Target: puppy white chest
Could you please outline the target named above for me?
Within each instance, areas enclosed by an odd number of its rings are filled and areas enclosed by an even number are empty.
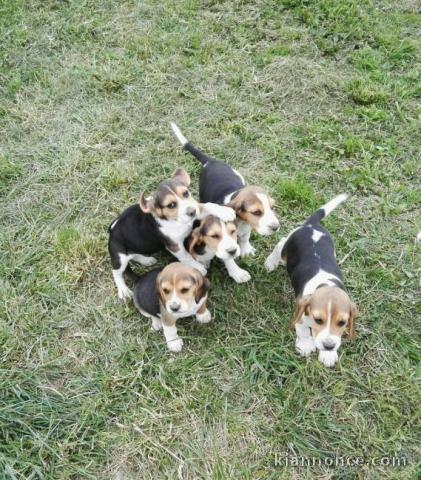
[[[251,227],[248,223],[241,221],[238,223],[237,230],[237,235],[239,238],[249,236],[251,232]]]
[[[161,233],[175,242],[179,243],[183,241],[191,232],[192,228],[192,223],[183,223],[172,221],[160,220],[159,222]]]

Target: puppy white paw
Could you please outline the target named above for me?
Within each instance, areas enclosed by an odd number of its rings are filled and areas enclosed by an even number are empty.
[[[251,279],[251,275],[246,270],[239,268],[234,272],[231,272],[230,275],[237,283],[244,283],[250,280]]]
[[[319,351],[319,355],[318,358],[321,363],[327,367],[332,367],[337,363],[338,359],[338,355],[336,351]]]
[[[268,272],[272,272],[273,271],[277,268],[278,264],[275,258],[271,255],[269,255],[264,264],[265,267]]]
[[[152,319],[151,328],[152,330],[157,332],[163,329],[162,324],[162,323],[160,319],[156,319],[154,318]]]
[[[198,262],[194,262],[196,263],[192,263],[189,265],[199,271],[202,275],[206,275],[207,271],[206,267]]]
[[[297,338],[296,341],[296,351],[302,356],[307,357],[311,355],[316,349],[314,342],[312,338]]]
[[[156,264],[157,263],[157,259],[153,257],[144,257],[144,259],[142,259],[142,262],[139,262],[144,266],[152,266]]]
[[[209,310],[207,308],[203,314],[196,313],[196,320],[200,323],[209,323],[211,320],[211,314]]]
[[[241,257],[251,256],[255,255],[256,249],[249,243],[247,243],[247,244],[241,247]]]
[[[180,338],[178,337],[174,339],[166,342],[169,350],[176,353],[181,352],[183,344],[183,340]]]
[[[221,220],[225,222],[234,221],[236,218],[236,214],[234,210],[232,208],[224,206],[218,206],[218,207],[215,212],[216,216],[218,216]]]
[[[122,287],[118,288],[118,298],[122,300],[124,300],[132,297],[132,291],[126,286],[120,286]]]

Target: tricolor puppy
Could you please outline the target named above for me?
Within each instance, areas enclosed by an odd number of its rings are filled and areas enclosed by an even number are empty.
[[[223,162],[210,158],[191,144],[184,136],[175,123],[170,123],[177,138],[186,150],[196,157],[202,165],[199,191],[200,201],[229,206],[235,210],[238,223],[237,233],[241,256],[253,255],[255,250],[249,242],[252,229],[262,235],[269,235],[278,230],[280,224],[273,210],[274,202],[262,188],[255,186],[246,186],[244,179],[238,172]],[[247,271],[238,267],[233,258],[224,261],[231,277],[239,283],[248,281],[251,277]]]
[[[353,339],[355,334],[354,323],[358,311],[345,290],[340,270],[336,261],[335,251],[333,241],[328,231],[320,224],[321,220],[346,199],[347,195],[343,194],[336,197],[314,213],[303,225],[292,232],[281,240],[266,260],[265,265],[268,271],[272,271],[281,263],[285,265],[292,283],[296,297],[296,310],[294,322],[297,337],[296,342],[296,350],[303,356],[308,356],[317,349],[319,353],[319,360],[326,366],[330,367],[334,366],[338,359],[338,351],[343,333],[348,330],[349,338]]]
[[[170,264],[163,269],[155,269],[139,277],[130,270],[126,272],[135,285],[133,292],[133,298],[135,305],[141,314],[152,320],[152,328],[156,331],[163,330],[169,351],[180,352],[183,344],[182,339],[178,337],[176,325],[177,319],[195,315],[198,322],[207,324],[211,319],[211,314],[206,307],[207,293],[210,286],[208,279],[195,269],[185,264],[177,262]]]
[[[202,274],[206,274],[206,269],[188,253],[184,246],[184,240],[192,231],[193,223],[196,218],[200,219],[209,214],[218,215],[223,221],[231,221],[235,219],[235,213],[233,209],[209,203],[199,204],[192,198],[188,188],[190,184],[190,177],[184,169],[178,168],[171,178],[160,183],[156,191],[147,198],[143,192],[138,203],[127,208],[109,227],[109,239],[108,246],[113,268],[113,275],[118,291],[119,298],[123,299],[131,296],[131,291],[126,284],[123,275],[125,269],[130,269],[129,261],[133,260],[145,266],[150,266],[156,263],[156,259],[150,255],[167,248],[178,260],[198,269]]]
[[[185,246],[188,251],[195,259],[208,268],[212,259],[216,256],[225,262],[237,257],[240,253],[240,249],[237,240],[237,229],[234,222],[224,222],[219,218],[212,215],[209,215],[196,226],[195,225],[191,234],[185,241]]]

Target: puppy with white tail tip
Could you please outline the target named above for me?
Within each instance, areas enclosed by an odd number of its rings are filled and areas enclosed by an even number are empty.
[[[319,353],[319,361],[328,367],[333,367],[338,360],[338,350],[341,344],[342,336],[347,329],[350,340],[355,337],[355,321],[357,314],[356,307],[349,297],[345,290],[341,273],[336,258],[333,240],[328,231],[320,224],[321,220],[331,213],[334,209],[347,199],[347,195],[343,194],[334,198],[310,216],[302,226],[294,230],[280,241],[266,260],[265,264],[267,271],[272,271],[280,264],[286,265],[287,270],[296,295],[296,310],[294,322],[296,333],[296,348],[299,354],[307,357],[317,349]]]
[[[241,174],[225,163],[214,159],[206,155],[190,143],[185,137],[175,123],[170,123],[175,135],[182,145],[184,149],[191,153],[202,165],[199,190],[200,202],[210,202],[231,207],[236,211],[238,225],[237,232],[241,256],[253,255],[255,250],[250,243],[250,236],[252,229],[262,235],[270,235],[279,229],[280,224],[273,210],[274,202],[264,189],[256,186],[247,186]],[[249,273],[238,266],[233,258],[223,260],[231,277],[238,283],[247,282],[251,278]]]

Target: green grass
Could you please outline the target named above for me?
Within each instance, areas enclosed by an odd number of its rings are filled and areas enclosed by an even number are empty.
[[[418,458],[419,394],[417,387],[420,248],[413,243],[420,226],[420,115],[419,19],[414,1],[273,0],[249,2],[39,0],[0,2],[0,126],[2,133],[0,156],[0,479],[277,479],[416,479]],[[188,168],[197,194],[198,164],[182,151],[168,128],[175,119],[188,137],[204,150],[238,168],[250,182],[266,186],[274,196],[283,225],[279,236],[253,239],[258,255],[241,262],[253,275],[249,285],[235,285],[216,261],[210,272],[212,325],[199,325],[188,319],[179,323],[186,349],[178,356],[168,353],[163,339],[152,331],[130,302],[118,303],[107,253],[107,225],[120,212],[179,166]],[[346,282],[360,312],[357,341],[343,344],[339,365],[329,371],[313,358],[307,362],[294,354],[294,336],[289,326],[293,310],[292,288],[283,269],[267,275],[262,264],[280,236],[299,224],[315,207],[342,191],[353,196],[325,222],[333,234]],[[407,466],[309,467],[283,469],[275,464],[275,455],[405,457]],[[169,257],[163,254],[158,257],[163,266]]]

